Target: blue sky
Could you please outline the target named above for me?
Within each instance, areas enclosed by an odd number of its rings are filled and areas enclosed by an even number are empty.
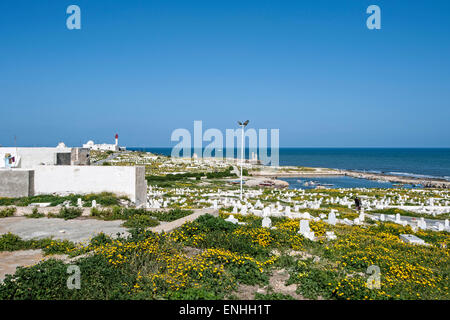
[[[169,137],[175,128],[193,129],[193,120],[202,120],[204,128],[233,128],[237,120],[251,119],[250,128],[280,128],[280,145],[307,147],[450,147],[450,18],[450,1],[310,0],[306,1],[232,0],[178,1],[170,0],[150,1],[50,0],[30,1],[0,1],[0,104],[1,112],[0,145],[12,145],[16,134],[18,146],[55,146],[60,140],[71,146],[80,145],[90,139],[100,142],[112,142],[115,133],[119,132],[121,145],[130,146],[174,146]],[[66,29],[66,9],[72,3],[81,7],[82,30]],[[368,30],[366,9],[371,3],[381,6],[382,30]]]

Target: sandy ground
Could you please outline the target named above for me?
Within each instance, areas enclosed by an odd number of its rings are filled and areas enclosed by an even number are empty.
[[[65,255],[60,255],[44,256],[42,250],[38,249],[36,250],[25,250],[9,252],[0,252],[0,282],[2,282],[7,274],[14,274],[18,266],[31,266],[36,264],[43,260],[46,260],[51,258],[60,259],[65,259],[68,257]]]
[[[286,285],[286,281],[289,279],[289,275],[287,271],[283,269],[279,270],[275,270],[273,274],[269,280],[269,286],[262,288],[256,285],[247,285],[241,284],[238,288],[234,293],[238,299],[245,300],[254,300],[256,293],[265,294],[272,293],[279,293],[291,296],[296,300],[306,300],[303,296],[296,293],[297,286],[296,284]],[[269,291],[268,289],[272,289]]]
[[[123,222],[122,220],[106,221],[82,217],[70,220],[66,220],[57,218],[41,218],[37,219],[22,217],[9,217],[0,219],[0,235],[10,232],[17,235],[25,240],[52,237],[55,239],[64,240],[66,239],[75,242],[80,242],[87,241],[98,233],[102,232],[108,235],[114,236],[118,233],[128,234],[126,228],[120,226]]]
[[[41,250],[22,250],[24,251],[4,252],[0,252],[0,281],[2,281],[6,274],[14,274],[18,266],[24,266],[33,265],[37,263],[44,258]]]

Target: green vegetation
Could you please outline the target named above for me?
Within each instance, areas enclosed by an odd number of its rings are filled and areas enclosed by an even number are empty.
[[[189,215],[193,213],[193,211],[191,210],[173,209],[171,210],[166,212],[162,211],[152,211],[147,214],[152,215],[150,216],[154,217],[160,221],[164,221],[169,222],[182,218]]]
[[[25,215],[26,218],[42,218],[46,216],[44,214],[39,212],[37,208],[33,208],[31,214]]]
[[[227,169],[222,171],[210,172],[190,172],[175,174],[167,174],[162,176],[156,175],[147,175],[146,178],[150,184],[154,184],[159,182],[163,182],[183,180],[191,178],[195,178],[196,180],[200,180],[201,178],[214,179],[218,179],[230,177],[237,177],[233,172],[232,174],[233,167],[231,166]],[[246,171],[247,176],[249,171]]]
[[[147,215],[140,214],[136,214],[129,217],[126,222],[123,223],[123,226],[129,228],[142,228],[153,227],[159,225],[159,222],[155,219]]]
[[[129,200],[125,197],[118,197],[112,193],[106,192],[103,193],[95,194],[79,195],[75,194],[66,196],[46,195],[41,195],[29,197],[15,198],[0,198],[0,206],[13,206],[11,205],[22,207],[30,205],[32,203],[50,203],[50,206],[55,206],[60,205],[67,201],[69,202],[71,206],[76,206],[78,198],[81,198],[84,203],[83,206],[86,207],[92,207],[92,201],[96,200],[97,204],[104,206],[113,206],[119,204],[119,199]]]
[[[167,211],[147,211],[146,209],[124,208],[116,206],[108,209],[103,209],[91,208],[91,216],[104,220],[126,220],[123,225],[124,226],[130,228],[142,228],[151,227],[159,225],[158,220],[170,222],[191,214],[194,211],[190,210],[174,209]]]
[[[136,276],[132,277],[108,263],[106,259],[100,256],[81,258],[77,263],[83,276],[82,284],[79,290],[69,290],[67,287],[67,265],[63,262],[59,260],[50,259],[28,268],[19,268],[14,276],[7,275],[3,283],[0,288],[0,299],[28,299],[34,299],[36,300],[47,299],[126,299],[129,297],[128,292],[131,288],[131,284],[135,282]]]
[[[146,209],[125,208],[117,206],[112,206],[114,207],[102,209],[94,208],[91,209],[91,215],[99,219],[106,220],[128,220],[131,216],[138,215],[149,215]]]
[[[48,216],[48,217],[53,218],[61,218],[66,220],[73,219],[74,219],[81,216],[82,214],[82,209],[78,208],[70,208],[62,207],[58,213],[58,214],[49,213]]]
[[[16,208],[12,207],[6,207],[8,208],[0,209],[0,218],[9,217],[14,216],[15,211],[16,213]]]
[[[9,233],[0,236],[0,251],[13,251],[33,249],[42,249],[45,254],[59,254],[66,253],[70,250],[75,248],[75,245],[71,242],[67,240],[62,241],[60,240],[55,240],[48,238],[36,240],[22,240],[19,236]]]
[[[378,222],[369,226],[328,225],[319,221],[311,221],[310,225],[318,239],[314,242],[305,239],[297,233],[299,220],[283,218],[272,219],[275,229],[261,228],[259,217],[235,215],[239,221],[246,221],[247,225],[237,225],[209,215],[202,216],[196,220],[188,223],[168,234],[156,234],[142,229],[141,220],[145,223],[150,216],[133,213],[127,221],[133,228],[130,236],[113,239],[101,233],[92,239],[89,245],[72,247],[69,243],[48,243],[52,240],[24,241],[10,234],[0,238],[0,247],[3,251],[45,247],[47,251],[66,252],[73,256],[91,253],[86,257],[75,261],[82,271],[87,270],[81,290],[67,290],[65,278],[59,279],[68,266],[61,261],[49,260],[32,267],[18,269],[15,275],[7,277],[0,287],[0,299],[235,299],[240,285],[249,285],[259,287],[267,286],[274,270],[283,268],[290,276],[286,285],[296,284],[298,294],[311,299],[449,299],[449,292],[450,262],[448,252],[441,244],[450,244],[450,236],[447,232],[418,231],[416,235],[427,240],[432,246],[415,246],[401,242],[397,236],[402,233],[415,233],[409,228],[390,223]],[[381,273],[381,288],[367,289],[367,268],[372,265],[378,265]],[[292,299],[292,296],[270,290],[265,294],[255,294],[255,299]],[[334,231],[337,237],[334,241],[326,241],[325,231]],[[53,283],[44,291],[46,281]]]

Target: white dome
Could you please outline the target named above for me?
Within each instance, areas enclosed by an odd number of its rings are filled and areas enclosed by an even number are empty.
[[[57,148],[66,148],[66,146],[64,142],[60,142],[57,146]]]
[[[94,144],[95,143],[91,140],[87,142],[86,145],[93,146]]]

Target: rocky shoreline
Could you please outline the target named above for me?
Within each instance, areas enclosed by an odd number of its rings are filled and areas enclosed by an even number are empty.
[[[422,178],[403,176],[390,175],[381,173],[369,173],[357,171],[343,170],[339,170],[342,175],[348,176],[356,178],[372,180],[378,180],[385,181],[393,183],[412,184],[420,184],[425,187],[430,188],[450,188],[450,181],[442,179],[434,178]]]

